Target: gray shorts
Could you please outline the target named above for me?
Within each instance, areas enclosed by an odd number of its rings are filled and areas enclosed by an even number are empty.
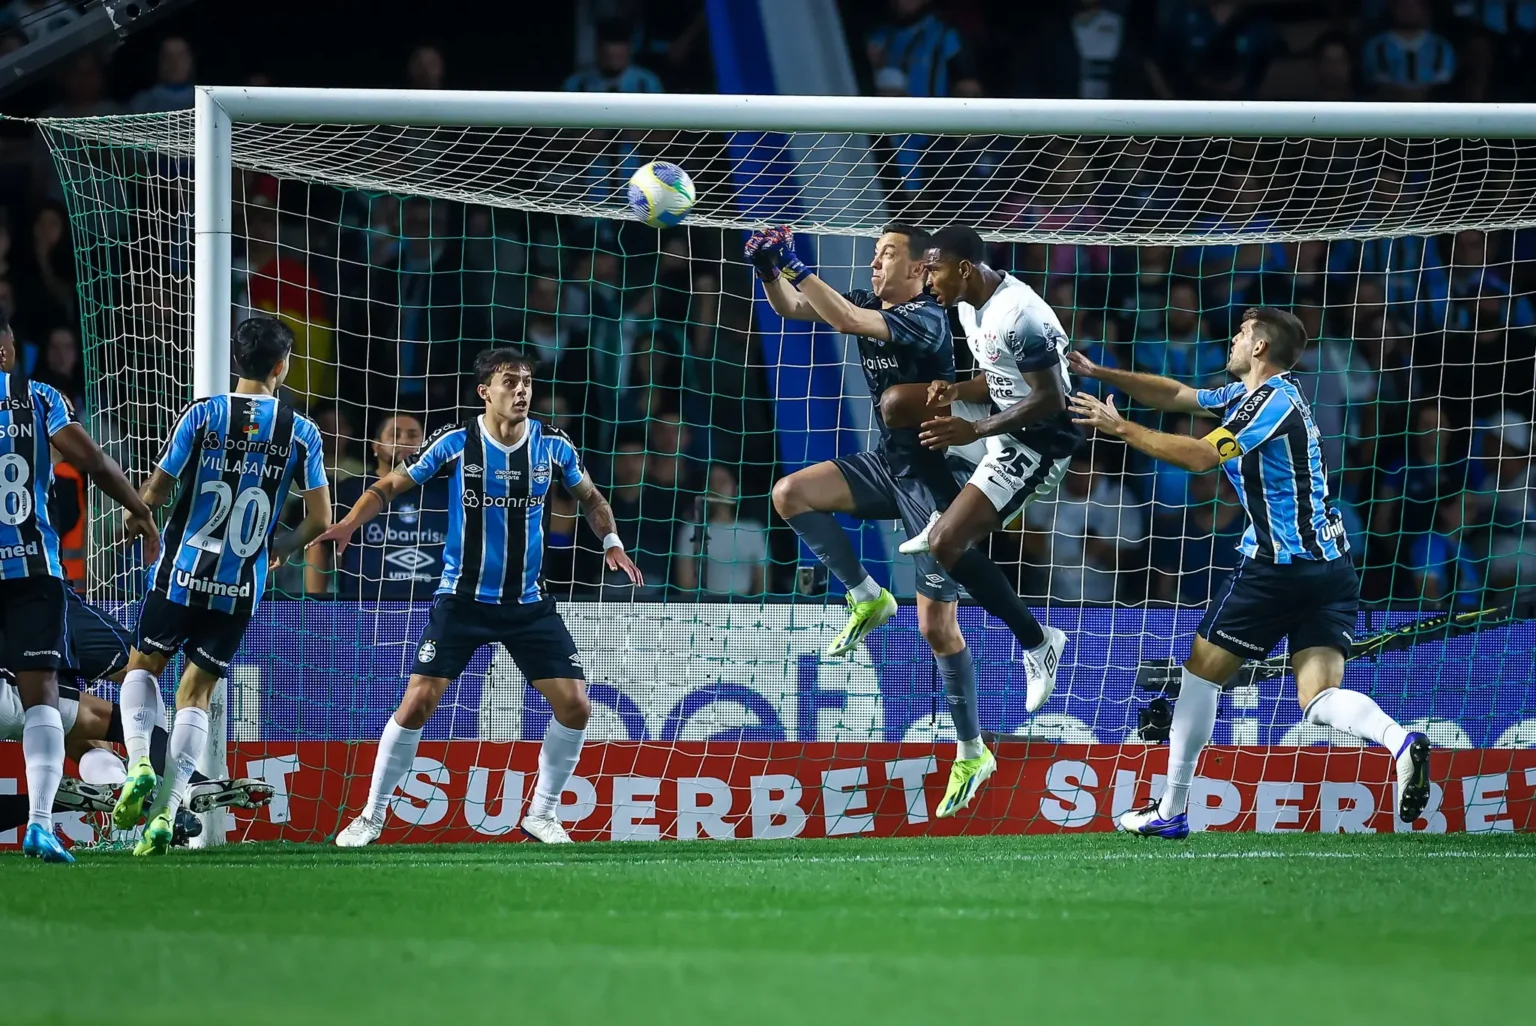
[[[13,681],[0,679],[0,741],[21,741],[24,730],[24,712],[19,691]],[[68,734],[73,728],[78,717],[79,701],[79,691],[73,687],[61,684],[59,688],[59,708],[64,734]]]
[[[916,537],[927,525],[932,514],[947,507],[952,496],[946,497],[940,503],[927,484],[916,478],[894,476],[884,455],[871,450],[833,460],[848,483],[854,502],[853,516],[865,520],[901,520],[909,537]],[[936,601],[953,602],[958,601],[959,587],[942,569],[930,553],[920,553],[913,557],[917,572],[916,590],[920,594]],[[959,467],[965,467],[964,473],[957,476],[955,493],[970,473],[970,465],[958,462],[950,468],[952,473]]]

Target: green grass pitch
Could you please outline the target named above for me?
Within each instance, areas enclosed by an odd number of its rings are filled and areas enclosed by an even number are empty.
[[[72,868],[0,859],[0,1005],[5,1023],[416,1023],[793,1023],[1286,1023],[1512,1023],[1531,1020],[1536,1001],[1536,837],[1246,835],[1201,835],[1183,844],[1098,836],[595,845],[543,849],[532,844],[374,848],[349,853],[319,846],[243,845],[149,861],[122,854],[84,854]]]

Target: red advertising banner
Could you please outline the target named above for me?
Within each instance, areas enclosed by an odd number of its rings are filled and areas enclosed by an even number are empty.
[[[998,747],[998,770],[970,810],[945,821],[931,818],[945,785],[952,748],[913,744],[603,742],[588,745],[563,796],[562,817],[577,841],[1031,833],[1111,830],[1113,817],[1161,791],[1167,747],[1012,743]],[[1205,751],[1192,792],[1191,823],[1194,829],[1347,832],[1536,830],[1536,749],[1447,749],[1434,753],[1432,796],[1424,817],[1411,826],[1395,821],[1390,758],[1381,749],[1213,747]],[[517,823],[537,777],[537,742],[423,742],[412,772],[393,799],[384,844],[518,840]],[[266,779],[278,792],[269,807],[234,813],[229,840],[325,841],[359,811],[366,797],[375,744],[318,741],[230,745],[230,773]],[[0,745],[0,794],[25,788],[20,745]],[[15,831],[0,836],[0,844],[16,844]]]

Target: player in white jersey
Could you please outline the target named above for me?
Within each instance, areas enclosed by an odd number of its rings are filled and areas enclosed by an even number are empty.
[[[983,239],[971,228],[950,225],[934,234],[927,261],[933,295],[946,307],[955,307],[979,373],[969,381],[933,381],[929,388],[928,405],[991,403],[996,411],[974,420],[953,414],[924,422],[919,442],[931,448],[961,447],[982,440],[987,449],[961,494],[918,535],[899,546],[903,553],[929,552],[946,569],[970,548],[1015,517],[1026,503],[1055,489],[1084,439],[1068,414],[1067,337],[1053,309],[1026,284],[986,265]],[[1031,689],[1026,706],[1033,713],[1049,696],[1066,638],[1060,630],[1045,628],[1051,646],[1042,660],[1047,686]]]

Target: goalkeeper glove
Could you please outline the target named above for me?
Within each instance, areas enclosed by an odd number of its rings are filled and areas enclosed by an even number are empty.
[[[758,277],[766,282],[774,280],[780,275],[773,252],[764,248],[768,235],[760,230],[752,233],[746,244],[744,253],[746,260],[752,264]]]
[[[771,253],[774,263],[789,282],[794,283],[809,273],[809,267],[794,253],[792,229],[786,225],[773,228],[764,233],[765,239],[759,251]]]

